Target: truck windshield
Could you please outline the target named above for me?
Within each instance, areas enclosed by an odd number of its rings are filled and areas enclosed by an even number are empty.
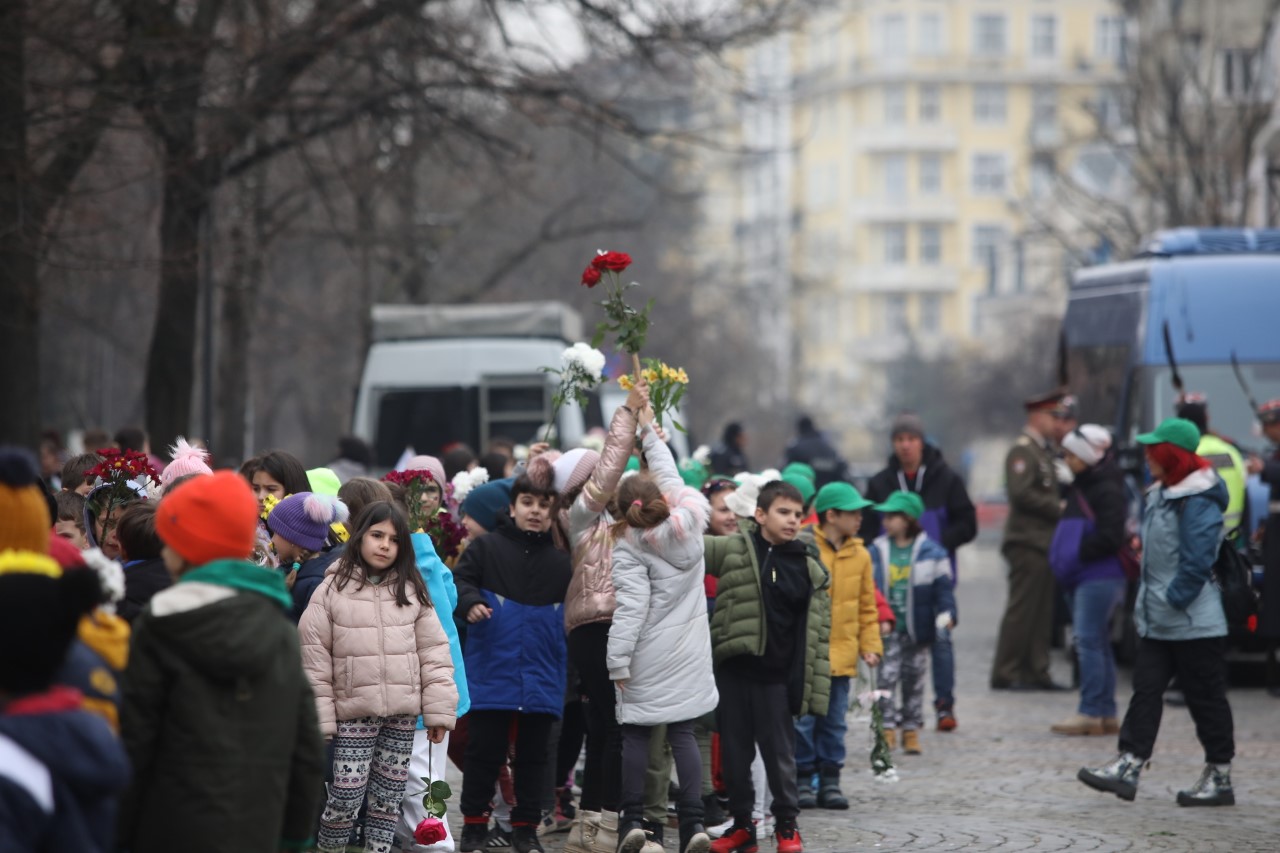
[[[413,447],[418,453],[435,454],[452,442],[462,441],[475,449],[479,441],[479,390],[475,387],[445,387],[385,392],[381,398],[378,408],[375,454],[377,466],[385,468],[393,467],[406,447]]]
[[[1209,426],[1215,432],[1254,452],[1262,450],[1266,443],[1242,389],[1236,379],[1230,363],[1178,366],[1187,392],[1206,394],[1208,399]],[[1146,430],[1165,418],[1173,415],[1177,394],[1172,385],[1170,368],[1166,366],[1143,367],[1144,376],[1140,384],[1144,394],[1141,429]],[[1280,397],[1280,363],[1247,363],[1240,366],[1257,403]]]

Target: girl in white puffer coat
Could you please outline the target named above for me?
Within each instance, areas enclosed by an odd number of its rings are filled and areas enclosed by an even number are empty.
[[[718,701],[712,669],[712,654],[704,586],[703,537],[710,506],[701,493],[684,485],[669,451],[650,423],[653,414],[647,409],[642,414],[644,450],[652,471],[623,480],[617,492],[618,522],[611,574],[618,604],[608,636],[607,667],[617,690],[617,715],[623,739],[619,850],[631,853],[645,849],[648,839],[642,825],[645,780],[652,727],[665,723],[680,785],[678,804],[681,853],[703,853],[711,844],[703,826],[702,777],[701,759],[694,733],[694,721],[716,708]]]
[[[355,532],[311,598],[300,624],[304,668],[315,692],[321,733],[333,742],[333,776],[317,839],[320,851],[345,851],[351,828],[367,791],[366,852],[387,853],[392,849],[411,758],[417,718],[421,715],[433,743],[440,743],[454,726],[458,700],[449,643],[416,565],[407,522],[391,503],[373,502],[354,521]]]

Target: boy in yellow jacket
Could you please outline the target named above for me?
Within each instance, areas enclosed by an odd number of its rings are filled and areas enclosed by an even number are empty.
[[[818,492],[814,506],[819,521],[814,538],[822,562],[831,575],[830,594],[832,609],[830,645],[831,688],[829,710],[825,716],[803,716],[796,721],[796,761],[800,804],[802,808],[848,809],[848,802],[840,790],[840,773],[845,756],[846,713],[848,709],[851,678],[856,677],[859,656],[874,668],[879,662],[883,649],[871,557],[858,533],[864,508],[873,505],[846,482],[828,483]],[[815,771],[820,779],[816,793],[812,784]]]

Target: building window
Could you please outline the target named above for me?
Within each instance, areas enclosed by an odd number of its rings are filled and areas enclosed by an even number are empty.
[[[919,306],[920,312],[919,327],[922,332],[929,333],[937,333],[941,331],[942,319],[942,297],[938,294],[922,294],[920,298]]]
[[[972,232],[972,263],[989,271],[994,270],[998,273],[1000,257],[1004,247],[1005,239],[1005,232],[1003,226],[997,225],[975,225]]]
[[[1220,59],[1219,94],[1234,100],[1241,100],[1254,94],[1258,64],[1256,50],[1242,49],[1224,49],[1219,52]]]
[[[909,331],[909,326],[907,318],[907,296],[900,294],[889,294],[884,297],[884,326],[885,332],[891,335],[899,335]]]
[[[1049,15],[1034,15],[1031,20],[1031,57],[1039,59],[1047,59],[1055,57],[1057,53],[1056,26],[1056,17]]]
[[[890,85],[883,89],[884,123],[890,125],[900,125],[906,122],[906,91],[903,85]]]
[[[1057,125],[1058,99],[1056,89],[1049,87],[1036,87],[1032,93],[1032,127],[1040,130],[1054,129]]]
[[[995,195],[1004,194],[1006,187],[1006,177],[1005,156],[1000,153],[979,153],[972,156],[972,192],[977,195]]]
[[[906,156],[899,153],[882,157],[882,163],[884,183],[884,194],[887,199],[896,200],[904,199],[907,193]]]
[[[919,157],[919,192],[927,195],[936,195],[940,193],[942,186],[942,171],[941,156],[934,154],[926,154]]]
[[[906,242],[906,226],[899,224],[882,226],[883,260],[885,264],[898,265],[905,264],[907,259]]]
[[[918,21],[917,45],[919,54],[925,56],[937,56],[943,53],[942,17],[936,13],[926,13],[921,15]]]
[[[902,59],[906,57],[908,51],[906,21],[905,17],[899,13],[882,16],[879,23],[879,53],[881,57],[892,59]]]
[[[1006,40],[1006,20],[1003,14],[980,14],[973,17],[973,51],[975,55],[993,57],[1005,55],[1007,49]]]
[[[1123,17],[1115,16],[1099,16],[1096,20],[1095,43],[1095,55],[1098,59],[1106,61],[1120,62],[1124,59],[1126,38],[1125,29],[1125,21]]]
[[[1042,199],[1052,194],[1056,177],[1056,159],[1054,154],[1050,152],[1037,152],[1032,158],[1030,169],[1030,189],[1033,198]]]
[[[924,265],[936,266],[940,264],[942,259],[941,226],[934,224],[920,225],[919,232],[920,245],[919,249],[920,263]]]
[[[934,84],[927,84],[919,86],[919,121],[924,124],[932,124],[941,121],[941,95],[939,86]]]
[[[1006,117],[1006,89],[1003,85],[995,84],[978,84],[973,87],[974,121],[981,124],[995,125],[1004,124]]]

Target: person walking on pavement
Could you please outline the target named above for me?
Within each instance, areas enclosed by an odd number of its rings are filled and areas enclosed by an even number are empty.
[[[1258,413],[1266,437],[1276,448],[1269,460],[1251,456],[1248,463],[1248,473],[1258,475],[1270,488],[1268,512],[1263,543],[1264,567],[1263,598],[1257,634],[1268,642],[1268,685],[1271,695],[1280,698],[1280,685],[1276,680],[1276,648],[1280,641],[1280,398],[1262,404]]]
[[[785,460],[788,464],[799,462],[809,465],[815,473],[815,487],[819,489],[831,482],[847,481],[847,463],[822,432],[817,429],[812,419],[806,415],[800,417],[797,422],[797,437],[786,447]]]
[[[1194,424],[1185,419],[1169,418],[1152,431],[1135,439],[1146,447],[1147,462],[1155,485],[1149,490],[1143,524],[1141,576],[1134,614],[1139,641],[1133,675],[1134,691],[1119,736],[1119,755],[1105,766],[1080,769],[1077,778],[1087,786],[1133,801],[1142,769],[1150,759],[1161,721],[1164,693],[1174,675],[1178,675],[1205,754],[1205,766],[1197,783],[1176,795],[1179,806],[1218,806],[1235,804],[1230,772],[1234,751],[1233,716],[1226,692],[1225,654],[1227,625],[1220,592],[1211,577],[1223,535],[1223,513],[1228,503],[1227,489],[1209,462],[1194,453],[1202,437]]]
[[[896,490],[918,493],[926,505],[920,523],[930,538],[947,550],[953,586],[957,579],[956,553],[958,548],[972,541],[977,535],[976,511],[960,476],[951,469],[936,446],[926,441],[923,421],[915,414],[903,413],[895,419],[891,432],[893,450],[886,467],[871,478],[867,488],[867,498],[873,502],[883,502]],[[939,630],[930,650],[937,730],[953,731],[957,725],[954,707],[955,662],[950,629]],[[861,533],[862,541],[871,542],[880,534],[881,518],[877,512],[866,512]]]
[[[1006,456],[1005,469],[1009,509],[1001,551],[1010,565],[1008,598],[999,631],[990,685],[994,689],[1064,689],[1051,680],[1049,669],[1049,626],[1053,612],[1054,581],[1047,554],[1061,510],[1051,439],[1054,427],[1054,410],[1065,395],[1062,389],[1025,401],[1027,420],[1023,432]]]

